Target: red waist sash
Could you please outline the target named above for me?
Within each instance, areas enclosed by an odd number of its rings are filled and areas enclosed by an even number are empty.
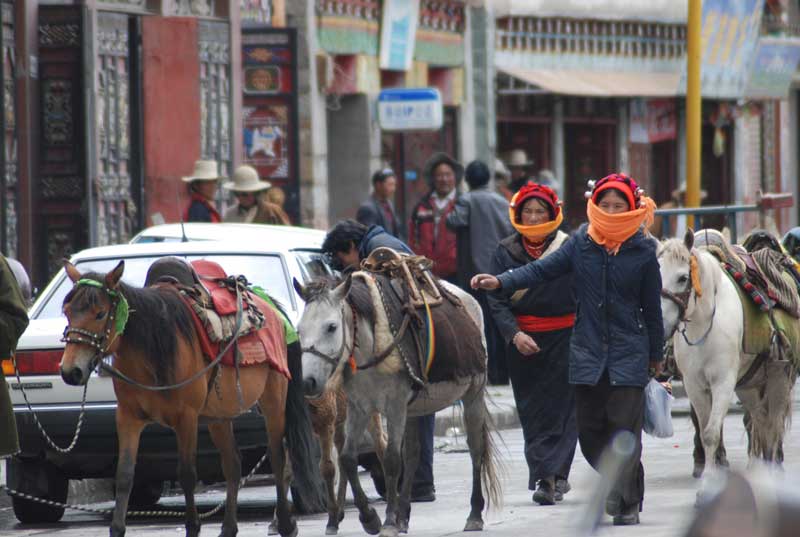
[[[575,321],[575,314],[571,313],[563,316],[547,317],[542,317],[531,315],[516,315],[518,325],[521,330],[527,332],[543,332],[563,329],[568,328],[573,326]]]

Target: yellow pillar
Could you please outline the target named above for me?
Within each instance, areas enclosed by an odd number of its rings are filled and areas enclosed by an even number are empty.
[[[701,53],[702,0],[689,0],[688,6],[687,47],[687,78],[686,113],[686,207],[700,207],[701,159]],[[695,219],[691,216],[686,219],[688,227],[693,228]]]

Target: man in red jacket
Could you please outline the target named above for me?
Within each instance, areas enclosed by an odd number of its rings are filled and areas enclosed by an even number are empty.
[[[437,277],[456,283],[456,233],[446,227],[446,216],[454,210],[458,192],[457,188],[463,176],[463,166],[444,153],[435,153],[425,165],[424,176],[430,188],[430,192],[414,207],[410,219],[408,241],[410,247],[415,253],[426,256],[434,262],[432,271]]]

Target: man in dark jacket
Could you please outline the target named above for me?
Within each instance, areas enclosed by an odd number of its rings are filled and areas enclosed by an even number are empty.
[[[446,220],[448,227],[457,232],[457,259],[458,281],[462,288],[471,292],[470,279],[476,274],[491,271],[493,255],[500,241],[514,232],[508,216],[508,203],[502,196],[488,189],[491,174],[486,163],[475,160],[466,167],[465,178],[470,188],[469,192],[460,196],[453,211],[448,216]],[[505,357],[505,344],[498,332],[489,308],[485,294],[479,293],[474,295],[480,304],[484,314],[484,325],[488,354],[488,380],[490,384],[508,384],[509,380]]]
[[[463,175],[463,166],[444,153],[435,153],[425,166],[424,175],[429,187],[429,192],[413,209],[409,224],[409,242],[415,253],[426,256],[433,261],[432,272],[438,277],[456,284],[456,233],[446,226],[446,217],[455,209],[458,193],[458,187]]]
[[[15,351],[18,340],[28,324],[28,319],[25,302],[16,279],[4,257],[0,256],[0,356],[5,361]],[[16,454],[19,450],[17,431],[13,409],[4,373],[0,369],[0,459]]]
[[[345,220],[336,224],[326,237],[322,246],[323,252],[332,257],[332,267],[342,272],[357,270],[362,260],[368,257],[373,250],[380,247],[388,247],[397,251],[413,255],[413,251],[402,241],[386,232],[381,226],[373,225],[368,228],[354,220]],[[435,414],[418,418],[420,447],[420,457],[412,488],[412,501],[421,502],[435,501],[435,490],[433,476],[433,440],[435,425]]]
[[[392,202],[396,189],[396,178],[393,170],[387,168],[375,172],[372,177],[373,192],[371,197],[362,203],[357,212],[355,220],[368,227],[374,225],[380,226],[388,233],[396,237],[401,237],[401,227]]]

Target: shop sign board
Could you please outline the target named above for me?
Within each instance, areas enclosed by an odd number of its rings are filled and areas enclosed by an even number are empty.
[[[640,98],[630,100],[629,127],[629,139],[631,143],[648,144],[677,139],[677,119],[675,101],[671,99],[644,99]]]
[[[443,123],[443,106],[440,92],[435,88],[392,88],[382,90],[378,97],[378,117],[380,128],[386,131],[439,130]]]
[[[406,71],[411,69],[419,15],[420,0],[384,0],[382,4],[382,16],[380,40],[380,69]]]
[[[800,40],[796,39],[764,37],[760,39],[750,72],[746,93],[746,97],[760,99],[785,99],[788,95],[793,76],[800,61]]]
[[[762,15],[764,7],[764,0],[704,0],[702,13],[701,62],[701,90],[704,98],[734,99],[743,97],[748,77],[749,68],[753,58],[758,40]],[[686,76],[684,68],[681,87],[686,90]]]

